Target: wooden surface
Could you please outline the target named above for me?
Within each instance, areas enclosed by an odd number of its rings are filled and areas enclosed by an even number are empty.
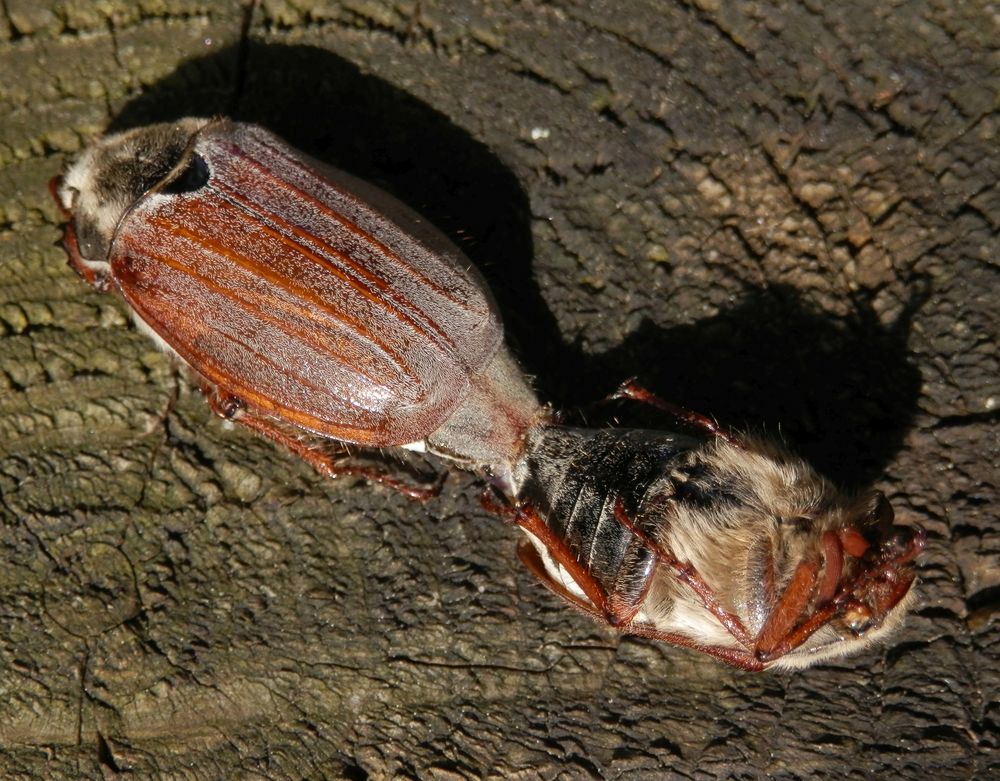
[[[983,779],[1000,777],[1000,629],[998,267],[997,9],[985,3],[537,3],[267,0],[258,6],[178,0],[151,3],[2,0],[0,25],[0,778],[384,778]],[[916,610],[890,647],[799,674],[742,674],[688,652],[618,636],[569,611],[530,579],[514,558],[518,533],[481,510],[473,478],[454,474],[440,498],[423,505],[352,481],[324,481],[283,453],[213,419],[198,395],[132,326],[118,301],[89,290],[66,267],[45,182],[96,132],[185,115],[215,113],[260,121],[310,152],[388,187],[460,241],[495,286],[512,342],[546,398],[565,408],[588,404],[633,373],[666,397],[735,424],[779,431],[829,475],[853,489],[877,483],[904,517],[929,529]]]

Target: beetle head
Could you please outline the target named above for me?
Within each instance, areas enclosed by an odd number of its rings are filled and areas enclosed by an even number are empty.
[[[881,640],[901,623],[911,601],[915,573],[913,563],[924,547],[926,536],[922,528],[895,524],[894,513],[885,495],[877,491],[854,501],[847,500],[809,469],[799,474],[812,484],[816,501],[791,522],[779,520],[776,532],[761,538],[757,565],[747,566],[749,606],[765,619],[758,625],[757,656],[766,663],[788,668],[801,667],[853,653]]]
[[[925,532],[920,527],[907,527],[894,524],[894,511],[883,493],[876,491],[855,506],[855,522],[839,529],[825,531],[820,540],[823,562],[823,572],[818,598],[819,608],[828,603],[834,610],[835,619],[830,624],[846,641],[855,638],[868,639],[903,612],[897,609],[909,594],[914,578],[912,563],[925,545]]]
[[[737,444],[718,439],[692,454],[689,463],[673,473],[672,522],[666,539],[670,550],[681,560],[690,563],[723,605],[739,617],[747,633],[738,642],[760,666],[797,668],[853,653],[881,639],[901,623],[910,600],[915,575],[913,563],[925,544],[924,530],[894,524],[893,508],[879,491],[856,500],[845,497],[807,464],[777,444],[746,437]],[[704,627],[699,643],[730,645],[732,638],[717,625]]]
[[[187,118],[176,122],[153,125],[107,136],[86,149],[50,187],[67,221],[63,245],[69,256],[71,266],[93,285],[102,288],[107,285],[108,261],[115,232],[123,217],[143,195],[167,181],[188,157],[193,139],[211,120]]]

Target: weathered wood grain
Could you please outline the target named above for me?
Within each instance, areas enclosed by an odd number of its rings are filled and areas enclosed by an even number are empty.
[[[174,0],[152,3],[3,0],[0,16],[0,773],[3,778],[401,778],[984,779],[999,774],[1000,625],[998,271],[1000,216],[995,9],[985,3],[695,3],[261,2]],[[66,267],[45,182],[95,132],[164,118],[213,112],[261,122],[309,152],[386,186],[460,241],[496,288],[512,340],[544,395],[563,407],[589,403],[633,373],[669,398],[736,424],[777,429],[835,479],[855,488],[876,481],[903,515],[930,530],[917,610],[890,648],[796,675],[744,675],[687,652],[617,636],[568,611],[522,571],[513,554],[518,534],[481,510],[474,480],[455,475],[440,498],[421,506],[362,484],[324,481],[279,451],[213,419],[201,399],[130,324],[118,302],[89,290]]]

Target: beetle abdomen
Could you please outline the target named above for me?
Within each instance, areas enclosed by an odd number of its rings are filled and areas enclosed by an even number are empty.
[[[113,276],[137,315],[206,380],[259,410],[325,436],[375,446],[399,445],[422,439],[445,421],[467,393],[470,377],[490,362],[503,336],[490,296],[455,246],[387,194],[302,156],[260,127],[222,122],[208,124],[194,139],[187,165],[204,170],[178,176],[161,191],[148,193],[121,220],[110,252]]]
[[[549,427],[535,431],[529,439],[525,457],[526,478],[517,498],[534,506],[555,536],[565,543],[573,556],[601,587],[612,603],[621,606],[635,605],[642,596],[646,578],[654,562],[654,553],[616,519],[616,506],[619,502],[625,511],[640,516],[649,491],[669,470],[669,465],[697,443],[692,438],[679,434],[630,429],[592,430],[561,427]]]

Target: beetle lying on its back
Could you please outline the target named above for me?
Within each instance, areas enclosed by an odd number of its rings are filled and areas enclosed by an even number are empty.
[[[697,649],[744,668],[799,667],[854,651],[884,636],[904,617],[914,578],[912,563],[924,545],[922,530],[894,525],[891,507],[881,494],[845,498],[806,464],[774,443],[722,433],[696,415],[694,434],[625,429],[582,429],[559,425],[536,398],[503,341],[501,322],[486,286],[457,247],[398,201],[360,180],[311,160],[260,127],[221,120],[186,119],[107,137],[83,153],[53,188],[68,221],[64,243],[72,267],[98,290],[116,288],[130,305],[138,325],[193,371],[216,411],[284,445],[331,475],[343,470],[321,447],[310,446],[299,434],[367,446],[416,449],[483,476],[505,500],[497,509],[513,518],[527,534],[520,556],[539,579],[573,605],[620,630]],[[652,394],[627,384],[620,393],[662,405]]]

